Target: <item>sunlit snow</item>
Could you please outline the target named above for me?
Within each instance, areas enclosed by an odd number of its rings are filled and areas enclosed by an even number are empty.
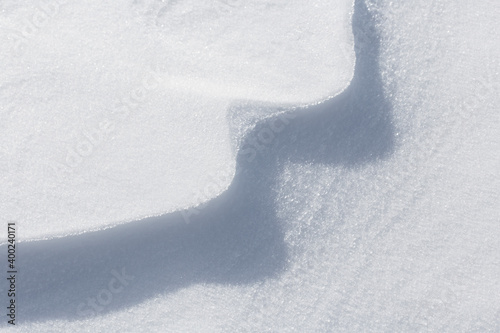
[[[233,0],[193,1],[68,1],[38,29],[23,37],[23,30],[45,0],[26,2],[0,1],[0,207],[3,220],[17,220],[19,240],[53,238],[19,243],[18,326],[9,330],[5,317],[0,323],[0,331],[41,332],[500,332],[500,118],[498,1],[370,0],[338,1]],[[83,140],[96,139],[89,154],[71,161],[70,171],[53,172]],[[6,306],[7,280],[2,277],[0,305]],[[126,98],[141,99],[135,108],[120,103]],[[0,258],[7,259],[7,246],[0,246]]]

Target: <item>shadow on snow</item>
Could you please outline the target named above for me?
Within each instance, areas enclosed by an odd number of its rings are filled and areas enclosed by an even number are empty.
[[[41,321],[51,319],[75,320],[83,318],[78,310],[79,304],[84,304],[80,310],[89,312],[88,298],[98,296],[102,290],[109,290],[109,284],[115,274],[125,268],[125,273],[134,277],[119,293],[101,293],[101,298],[108,303],[107,296],[113,295],[108,304],[97,311],[98,315],[131,307],[161,294],[170,293],[197,283],[248,284],[277,276],[287,268],[287,251],[283,236],[283,227],[287,224],[276,216],[274,204],[276,184],[280,168],[285,162],[322,164],[332,166],[353,167],[392,155],[393,147],[393,130],[391,120],[391,105],[384,99],[378,62],[379,40],[373,19],[362,0],[356,1],[353,22],[357,60],[354,77],[349,87],[341,94],[319,105],[303,110],[296,110],[294,119],[250,162],[240,151],[237,161],[238,171],[229,189],[199,209],[199,214],[193,214],[188,225],[179,212],[134,222],[106,230],[52,240],[20,244],[18,254],[20,270],[18,284],[19,321]],[[247,135],[243,147],[273,120],[268,120],[260,123]],[[0,251],[6,253],[3,245]]]

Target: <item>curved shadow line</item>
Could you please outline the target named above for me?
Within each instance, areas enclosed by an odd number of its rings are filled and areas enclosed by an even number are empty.
[[[356,0],[353,21],[357,59],[354,78],[348,89],[338,96],[322,104],[297,112],[297,116],[251,161],[240,151],[237,161],[238,171],[229,189],[220,196],[212,200],[187,225],[179,212],[133,222],[110,229],[71,237],[22,244],[18,250],[19,273],[18,292],[20,320],[33,322],[54,319],[78,320],[83,318],[77,307],[82,304],[88,315],[99,315],[128,308],[162,294],[167,294],[197,283],[246,284],[277,276],[287,268],[287,247],[283,234],[286,223],[276,216],[274,202],[280,168],[283,163],[313,163],[334,166],[342,165],[350,168],[392,155],[393,147],[393,133],[390,104],[383,98],[382,85],[378,63],[379,40],[374,21],[362,0]],[[104,295],[116,273],[123,270],[134,278],[119,292],[113,292],[108,304],[90,312],[89,299]],[[273,121],[268,120],[258,124],[244,139],[243,148]],[[0,253],[7,249],[2,245]]]

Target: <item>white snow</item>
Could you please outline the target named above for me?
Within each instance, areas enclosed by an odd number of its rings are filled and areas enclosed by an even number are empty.
[[[500,330],[500,122],[498,1],[355,1],[352,25],[356,63],[353,78],[344,92],[324,102],[277,115],[288,108],[280,103],[314,104],[281,87],[269,94],[277,100],[266,99],[265,92],[251,92],[262,97],[222,108],[217,103],[243,97],[247,88],[227,89],[225,73],[206,72],[198,77],[183,76],[165,85],[187,103],[212,105],[214,111],[232,109],[225,116],[230,147],[226,162],[236,160],[230,171],[215,167],[205,173],[208,180],[193,197],[208,203],[186,211],[182,210],[94,232],[20,244],[19,255],[23,280],[19,287],[19,332],[106,332],[496,332]],[[191,8],[188,2],[180,1],[136,2],[134,16],[144,27],[146,15],[156,15],[165,4],[179,17]],[[28,105],[38,106],[29,99],[50,94],[40,86],[29,94],[11,85],[1,91],[2,101],[12,101],[14,94]],[[265,11],[290,3],[291,8],[302,7],[294,1],[256,1],[254,10]],[[306,12],[324,3],[315,1],[303,6],[300,18],[314,27],[318,18]],[[132,129],[136,123],[130,121],[122,133],[133,133],[140,144],[155,146],[153,133],[147,139]],[[299,79],[312,92],[327,86],[302,72]],[[216,191],[236,168],[236,174],[227,191],[216,196]],[[223,1],[236,11],[252,6],[247,1]],[[18,195],[17,206],[30,199],[17,190],[12,194],[2,189],[2,195]],[[20,220],[20,235],[30,233],[29,220]],[[199,38],[200,43],[221,35],[218,29]],[[167,16],[160,15],[154,26],[168,25]],[[155,107],[162,93],[155,94],[146,101]],[[333,14],[335,7],[327,5],[318,12]],[[16,5],[0,7],[8,17]],[[79,14],[69,9],[60,18]],[[74,88],[92,76],[84,75]],[[2,184],[17,181],[4,176]],[[153,25],[144,35],[157,33]],[[61,84],[61,89],[72,91],[71,86]],[[16,159],[7,166],[23,165]],[[60,100],[73,104],[69,95]],[[212,124],[206,131],[214,136]],[[51,80],[44,73],[39,80]],[[10,331],[2,321],[1,330]],[[110,95],[118,88],[109,87]]]
[[[27,226],[21,236],[24,240],[46,238],[84,232],[195,206],[216,196],[227,189],[234,175],[236,151],[241,135],[232,135],[231,125],[243,133],[242,125],[256,123],[250,106],[236,109],[239,104],[262,103],[275,106],[257,115],[257,119],[276,113],[276,105],[305,105],[321,101],[335,95],[347,87],[354,72],[354,53],[351,23],[352,5],[351,0],[319,1],[313,7],[306,3],[281,1],[257,1],[249,3],[241,1],[95,1],[75,2],[51,0],[22,6],[3,3],[0,61],[1,167],[2,173],[0,209],[6,219],[25,221]],[[194,195],[212,184],[208,176],[220,172],[227,175],[210,193],[200,198]]]

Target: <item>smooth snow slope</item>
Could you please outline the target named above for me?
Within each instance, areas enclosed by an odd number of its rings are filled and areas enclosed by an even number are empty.
[[[241,136],[256,120],[270,116],[280,110],[261,105],[305,105],[322,101],[339,93],[350,83],[354,69],[354,54],[351,24],[352,0],[316,1],[314,6],[304,2],[275,0],[241,2],[185,0],[181,1],[53,1],[32,1],[21,6],[9,1],[1,3],[0,48],[0,171],[0,208],[5,218],[24,223],[23,240],[46,238],[84,232],[197,205],[214,197],[227,189],[234,175],[236,153]],[[226,176],[208,193],[198,196],[213,181],[207,176],[218,172]],[[255,113],[246,105],[259,102],[263,112]]]
[[[98,232],[46,241],[25,243],[19,250],[24,270],[20,299],[22,324],[16,332],[439,332],[499,332],[500,326],[500,137],[498,39],[497,19],[500,9],[497,1],[417,1],[405,2],[356,0],[353,25],[357,61],[353,81],[344,93],[324,103],[295,113],[295,118],[251,159],[247,153],[257,138],[271,128],[274,121],[262,122],[246,136],[237,161],[237,174],[229,190],[192,215],[191,223],[186,225],[180,212],[143,220]],[[135,277],[108,301],[104,296],[115,273],[123,273]],[[100,296],[105,303],[89,314],[88,300]]]

